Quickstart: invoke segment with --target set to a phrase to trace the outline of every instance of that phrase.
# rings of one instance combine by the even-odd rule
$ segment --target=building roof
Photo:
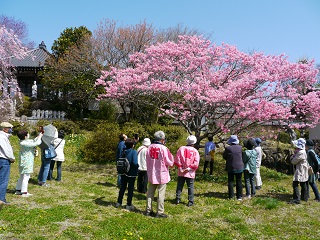
[[[43,67],[46,59],[50,56],[50,53],[46,50],[46,46],[43,41],[41,42],[43,43],[39,44],[39,47],[28,52],[26,56],[22,59],[20,59],[13,57],[11,60],[11,64],[16,67],[39,67]]]

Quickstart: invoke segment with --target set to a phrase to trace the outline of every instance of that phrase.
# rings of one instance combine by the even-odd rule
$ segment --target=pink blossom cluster
[[[27,54],[27,50],[22,44],[18,38],[13,32],[13,31],[8,29],[3,26],[0,26],[0,112],[5,113],[6,111],[12,96],[14,94],[12,91],[17,88],[18,84],[12,72],[11,58],[15,57],[21,59]],[[4,117],[6,116],[1,116]]]
[[[320,115],[319,93],[314,90],[317,72],[313,61],[302,63],[293,63],[288,61],[286,55],[274,56],[267,56],[262,53],[248,54],[240,51],[234,46],[224,44],[217,46],[199,36],[181,36],[178,42],[167,42],[147,47],[144,53],[134,53],[130,58],[133,67],[122,69],[113,68],[109,71],[104,71],[100,78],[96,80],[96,85],[102,85],[105,89],[105,93],[100,95],[99,98],[125,99],[129,101],[142,101],[146,104],[152,105],[181,123],[191,132],[192,130],[198,132],[209,126],[214,133],[223,133],[239,131],[254,123],[261,123],[276,120],[283,120],[298,127],[312,126],[318,123]],[[303,116],[306,118],[296,122],[296,116]],[[147,95],[148,101],[144,100]]]

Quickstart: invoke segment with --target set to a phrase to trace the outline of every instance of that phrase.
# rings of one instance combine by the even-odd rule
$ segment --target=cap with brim
[[[1,128],[11,128],[14,126],[8,122],[2,122],[0,125]]]
[[[228,141],[226,142],[229,144],[239,144],[239,140],[237,136],[235,135],[231,135]]]
[[[297,148],[303,150],[305,149],[305,145],[306,143],[305,139],[301,138],[300,138],[297,140],[292,141],[292,143],[296,149]]]

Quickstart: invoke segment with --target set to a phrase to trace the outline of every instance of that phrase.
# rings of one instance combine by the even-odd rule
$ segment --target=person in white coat
[[[255,149],[258,154],[256,162],[256,176],[255,174],[256,183],[255,188],[258,190],[260,190],[262,186],[262,182],[260,173],[260,169],[262,160],[262,156],[263,154],[261,145],[260,145],[262,141],[260,138],[255,138],[255,142],[257,146],[256,145]]]
[[[57,176],[56,180],[59,181],[61,181],[62,175],[62,162],[66,161],[65,160],[64,149],[65,144],[64,135],[65,135],[63,130],[60,130],[58,133],[58,138],[54,139],[52,143],[55,148],[55,150],[57,154],[57,156],[51,160],[49,173],[48,175],[48,179],[46,180],[52,180],[53,178],[53,171],[55,163],[57,163]]]
[[[149,145],[150,147],[151,143],[151,142],[149,138],[145,138],[142,143],[142,147],[141,145],[137,150],[138,154],[138,162],[139,166],[138,173],[137,185],[137,189],[139,193],[146,193],[147,191],[148,178],[147,175],[146,156],[147,150]]]

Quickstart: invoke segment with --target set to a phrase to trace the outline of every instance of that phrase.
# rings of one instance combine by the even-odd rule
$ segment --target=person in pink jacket
[[[169,167],[172,167],[174,163],[174,158],[169,149],[164,145],[165,141],[165,133],[162,131],[158,131],[154,134],[155,142],[149,146],[147,151],[146,158],[147,169],[148,181],[149,182],[147,196],[146,216],[153,216],[152,207],[152,203],[156,189],[158,189],[157,208],[157,212],[155,217],[160,218],[165,218],[168,216],[164,212],[164,201],[165,197],[166,185],[170,180]]]
[[[199,152],[194,148],[194,144],[197,142],[197,138],[191,134],[187,139],[187,146],[183,146],[179,148],[176,155],[174,164],[178,167],[178,179],[176,191],[176,204],[180,204],[180,198],[185,181],[188,187],[188,202],[187,206],[189,207],[194,205],[194,182],[196,170],[198,169],[200,159]]]

